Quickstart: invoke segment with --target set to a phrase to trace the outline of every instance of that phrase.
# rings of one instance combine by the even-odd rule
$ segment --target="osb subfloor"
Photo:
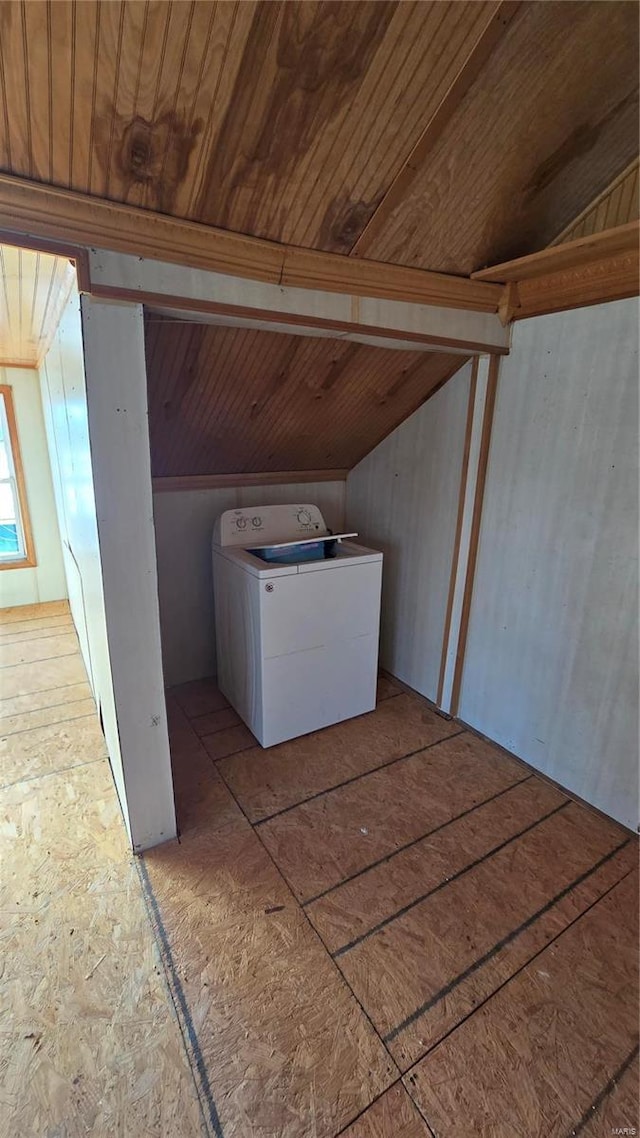
[[[594,1137],[637,1125],[637,845],[627,832],[570,799],[513,758],[431,711],[423,701],[384,678],[375,713],[264,752],[209,680],[174,689],[167,697],[181,838],[134,860],[128,852],[102,743],[66,610],[0,618],[4,768],[2,856],[5,1059],[0,1103],[1,1135],[214,1135],[218,1138],[513,1138]]]
[[[136,861],[130,854],[98,720],[66,602],[0,610],[0,958],[2,999],[0,1006],[0,1135],[4,1138],[77,1138],[88,1135],[123,1138],[189,1138],[207,1133],[177,1019],[172,1007]]]

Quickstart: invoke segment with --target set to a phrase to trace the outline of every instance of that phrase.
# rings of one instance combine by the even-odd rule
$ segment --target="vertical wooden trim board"
[[[478,359],[473,359],[469,392],[463,456],[461,470],[457,519],[451,565],[451,572],[443,635],[442,652],[436,700],[438,706],[442,706],[447,656],[447,647],[450,638],[456,579],[456,570],[459,559],[470,454],[478,373]]]
[[[458,517],[452,562],[452,569],[444,633],[437,703],[442,710],[454,716],[457,711],[465,652],[487,468],[498,377],[499,359],[495,356],[480,358],[476,363],[470,389],[464,458],[462,468]]]

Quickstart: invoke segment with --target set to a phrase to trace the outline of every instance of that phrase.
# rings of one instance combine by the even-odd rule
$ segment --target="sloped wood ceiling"
[[[460,355],[384,349],[346,341],[185,322],[147,313],[146,339],[152,470],[155,477],[337,469],[350,469],[466,362]]]
[[[75,276],[75,269],[68,259],[0,244],[0,366],[37,367],[48,350],[56,331]]]
[[[173,3],[15,0],[0,5],[0,169],[10,173],[283,242],[460,274],[544,247],[569,225],[638,156],[638,5],[630,2],[500,2],[493,0],[464,2],[312,0]]]
[[[640,215],[639,174],[639,164],[636,158],[592,204],[555,239],[553,245],[600,233],[606,230],[619,227],[638,220]]]

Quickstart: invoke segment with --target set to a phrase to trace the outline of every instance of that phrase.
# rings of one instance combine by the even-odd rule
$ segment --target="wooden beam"
[[[70,243],[81,248],[99,248],[279,285],[287,284],[302,288],[484,312],[496,313],[500,294],[496,286],[459,277],[372,261],[352,261],[340,254],[317,252],[259,239],[23,179],[0,174],[0,227],[31,246],[35,239]]]
[[[253,486],[310,483],[333,481],[344,481],[349,473],[348,469],[329,469],[325,470],[307,470],[208,475],[156,477],[152,479],[153,492],[169,492]]]
[[[504,285],[498,309],[498,314],[503,326],[508,325],[513,319],[519,307],[520,303],[517,282],[511,281]]]
[[[518,285],[519,304],[513,315],[514,320],[637,296],[640,291],[640,260],[637,249],[632,252],[597,261],[574,269],[567,269],[521,281]]]
[[[472,273],[473,280],[505,284],[510,281],[520,282],[562,271],[571,271],[587,265],[621,255],[637,253],[640,239],[640,222],[634,222],[559,245],[551,246],[538,252]]]
[[[351,250],[350,257],[360,258],[379,235],[391,214],[405,198],[416,176],[423,166],[427,155],[432,149],[449,123],[454,113],[487,62],[492,53],[507,31],[521,7],[521,3],[514,0],[504,0],[498,6],[443,98],[403,165],[395,177],[368,223]]]

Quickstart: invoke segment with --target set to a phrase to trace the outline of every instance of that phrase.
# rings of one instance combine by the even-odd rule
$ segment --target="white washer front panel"
[[[340,566],[328,572],[319,572],[259,582],[263,660],[378,632],[381,579],[381,562],[366,562],[355,566]]]
[[[263,696],[262,746],[270,746],[373,710],[376,702],[378,632],[370,635],[334,643],[318,648],[264,660],[262,677]]]

